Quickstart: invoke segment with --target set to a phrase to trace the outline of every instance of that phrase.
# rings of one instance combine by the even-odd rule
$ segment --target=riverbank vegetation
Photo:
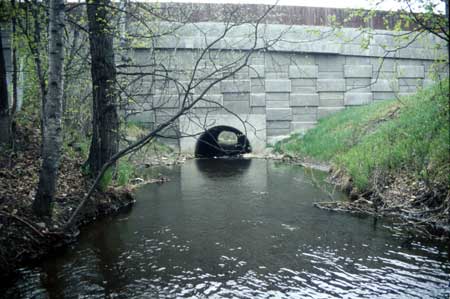
[[[114,183],[102,190],[96,190],[82,217],[78,217],[72,230],[63,233],[62,229],[90,187],[91,181],[82,171],[86,156],[80,151],[65,143],[64,147],[71,150],[64,151],[61,157],[58,185],[55,194],[55,199],[52,203],[52,217],[40,218],[33,212],[32,205],[36,192],[35,188],[39,178],[41,141],[39,128],[23,124],[18,127],[14,138],[17,145],[14,150],[2,148],[0,159],[0,205],[0,277],[5,277],[10,274],[20,265],[45,255],[66,244],[74,241],[78,232],[78,227],[104,215],[112,214],[134,203],[134,201],[128,189],[123,187],[119,188],[120,178],[125,175],[119,170],[118,177]]]
[[[275,150],[304,160],[312,160],[331,163],[333,167],[332,179],[343,187],[354,202],[341,204],[335,203],[322,204],[321,207],[366,212],[374,214],[401,214],[415,223],[428,223],[441,228],[450,225],[450,209],[449,180],[450,167],[449,128],[449,83],[448,78],[429,88],[423,89],[414,95],[380,102],[367,106],[347,109],[327,118],[320,120],[317,126],[303,135],[296,134],[276,144]]]

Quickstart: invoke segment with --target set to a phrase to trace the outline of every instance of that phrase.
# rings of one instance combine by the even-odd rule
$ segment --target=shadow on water
[[[201,158],[195,160],[196,167],[200,173],[207,177],[210,176],[220,176],[229,177],[244,173],[248,170],[251,165],[252,161],[251,159],[237,158],[221,158],[213,159],[205,158]]]

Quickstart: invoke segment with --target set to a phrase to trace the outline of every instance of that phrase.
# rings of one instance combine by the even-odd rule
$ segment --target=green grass
[[[99,191],[105,192],[109,186],[113,185],[118,186],[124,186],[128,184],[130,177],[134,174],[135,170],[135,166],[129,162],[124,160],[120,160],[122,161],[118,161],[115,167],[111,167],[107,169],[101,178],[98,184]]]
[[[113,167],[109,167],[102,176],[98,184],[98,188],[101,192],[105,192],[107,190],[108,186],[110,186],[113,180],[114,169]]]
[[[406,170],[421,178],[433,181],[448,182],[449,158],[449,139],[448,108],[449,82],[446,80],[430,88],[422,90],[415,95],[397,100],[385,101],[362,107],[350,108],[324,119],[320,120],[316,128],[309,131],[303,136],[297,134],[276,144],[274,149],[280,152],[305,157],[320,161],[331,162],[351,176],[355,184],[359,189],[363,190],[369,187],[374,171],[378,170],[384,173]]]
[[[123,128],[124,132],[128,139],[133,141],[141,139],[144,136],[149,132],[149,128],[146,128],[142,123],[136,122],[129,122],[125,124],[124,123]],[[154,139],[140,150],[141,151],[145,152],[146,155],[148,151],[162,155],[165,154],[169,154],[173,152],[173,149],[167,145],[164,144],[156,139]]]
[[[117,185],[122,186],[124,186],[128,184],[130,178],[133,174],[135,170],[135,166],[130,163],[131,162],[125,161],[120,161],[118,162],[116,180]]]

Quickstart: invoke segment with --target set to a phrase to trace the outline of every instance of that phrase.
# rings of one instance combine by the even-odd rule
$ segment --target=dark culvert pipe
[[[248,139],[242,132],[235,128],[228,126],[216,126],[205,131],[198,139],[195,151],[195,156],[201,158],[221,157],[228,156],[236,156],[251,152],[252,149]]]

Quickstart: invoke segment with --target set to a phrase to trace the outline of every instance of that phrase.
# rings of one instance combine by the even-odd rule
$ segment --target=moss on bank
[[[352,177],[354,185],[360,190],[366,190],[371,188],[375,174],[391,174],[395,172],[407,172],[419,180],[429,183],[444,185],[448,187],[450,162],[449,150],[449,83],[448,79],[428,88],[420,91],[415,95],[394,100],[384,101],[361,107],[349,108],[330,117],[320,120],[317,126],[303,135],[295,134],[275,145],[275,150],[282,153],[286,153],[294,156],[329,162]]]

